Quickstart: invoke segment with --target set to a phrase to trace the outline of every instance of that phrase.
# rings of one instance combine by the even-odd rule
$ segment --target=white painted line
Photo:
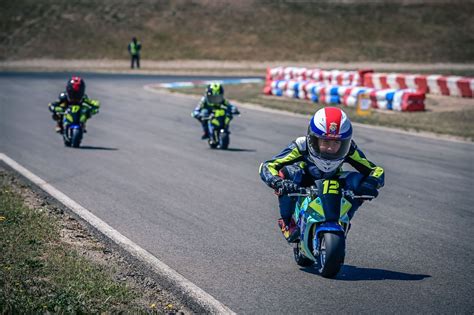
[[[233,311],[204,291],[148,252],[121,234],[99,218],[45,181],[28,170],[4,154],[0,152],[0,160],[1,160],[56,199],[113,241],[133,256],[141,261],[145,262],[155,272],[161,276],[165,277],[185,295],[207,310],[211,313],[222,314],[235,314]]]

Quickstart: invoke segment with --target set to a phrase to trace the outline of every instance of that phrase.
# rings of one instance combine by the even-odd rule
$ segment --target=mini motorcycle
[[[352,207],[352,202],[360,202],[355,199],[368,200],[374,199],[372,196],[358,196],[354,195],[353,191],[342,189],[341,180],[338,179],[316,180],[315,185],[308,188],[300,188],[300,192],[287,195],[291,197],[298,197],[293,217],[293,219],[297,226],[299,238],[293,245],[294,259],[298,265],[308,267],[316,263],[318,272],[324,277],[329,278],[335,277],[342,267],[345,258],[346,238],[350,228],[350,218],[348,214]]]
[[[87,120],[89,114],[89,110],[86,106],[78,105],[70,105],[64,113],[63,120],[63,135],[64,145],[68,147],[74,147],[76,148],[80,146],[83,137],[84,129],[84,124]]]
[[[230,141],[230,136],[229,125],[231,118],[227,113],[225,108],[219,108],[213,110],[211,114],[202,120],[208,120],[209,128],[209,137],[208,144],[211,149],[220,149],[225,150],[228,148]],[[235,106],[229,105],[233,107],[231,107],[231,111],[233,115],[240,115],[240,113]]]

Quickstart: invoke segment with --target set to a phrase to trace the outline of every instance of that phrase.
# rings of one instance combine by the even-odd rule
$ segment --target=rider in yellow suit
[[[314,181],[318,179],[340,178],[344,180],[345,189],[352,190],[357,195],[363,195],[378,196],[378,189],[384,185],[384,169],[368,160],[352,138],[352,125],[345,113],[337,107],[326,107],[316,112],[310,122],[306,136],[298,138],[292,142],[280,153],[271,159],[266,161],[260,165],[259,172],[262,179],[267,185],[276,191],[279,196],[279,202],[281,218],[278,223],[285,238],[290,242],[296,241],[297,228],[292,216],[297,198],[287,196],[287,194],[298,191],[299,187],[307,187],[313,185]],[[352,217],[362,202],[355,200],[348,216]],[[341,166],[347,162],[359,172],[343,171]]]
[[[71,105],[81,105],[87,108],[86,117],[88,119],[99,112],[100,102],[97,100],[90,99],[85,93],[85,82],[81,77],[73,76],[68,80],[65,92],[60,93],[58,100],[48,104],[49,110],[53,113],[52,117],[57,123],[55,128],[56,132],[61,133],[63,132],[63,116],[66,109]],[[87,132],[85,128],[85,121],[83,124],[83,131]]]
[[[234,114],[239,114],[237,107],[231,104],[224,97],[224,89],[221,83],[210,83],[206,88],[205,95],[201,99],[199,103],[194,110],[191,115],[195,118],[200,122],[202,126],[203,132],[201,139],[208,139],[210,135],[210,129],[212,126],[207,119],[211,113],[215,111],[220,109],[224,110],[224,114],[226,115],[226,126],[228,125]]]

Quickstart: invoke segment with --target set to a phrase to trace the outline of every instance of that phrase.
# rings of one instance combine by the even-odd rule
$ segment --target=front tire
[[[319,266],[318,270],[321,275],[326,278],[331,278],[335,277],[340,270],[344,262],[345,254],[345,236],[341,233],[335,233],[327,232],[322,234],[320,242],[321,242],[318,260]]]
[[[226,150],[228,148],[230,140],[229,135],[228,133],[224,132],[222,132],[220,136],[219,147],[221,149]]]
[[[71,143],[72,147],[77,148],[79,147],[82,139],[82,130],[80,129],[75,129],[77,128],[73,129],[72,128],[71,135]]]

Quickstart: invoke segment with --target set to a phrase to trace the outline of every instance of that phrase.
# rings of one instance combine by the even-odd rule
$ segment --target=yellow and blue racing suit
[[[275,184],[283,178],[291,180],[301,187],[307,187],[314,184],[314,180],[334,178],[335,177],[344,178],[345,185],[344,189],[356,190],[358,186],[365,178],[369,177],[376,180],[379,189],[384,185],[384,169],[368,160],[352,139],[351,146],[347,155],[339,168],[331,172],[327,173],[320,171],[311,161],[306,144],[306,137],[299,137],[288,145],[283,151],[271,159],[264,162],[260,165],[259,172],[262,180],[270,187],[276,189]],[[295,206],[296,198],[285,196],[279,196],[280,214],[287,224],[291,217]],[[343,163],[348,163],[359,172],[349,171],[343,171]],[[354,202],[353,207],[349,215],[351,218],[361,203]]]
[[[79,105],[75,104],[69,102],[65,92],[61,92],[59,96],[58,100],[50,103],[48,105],[49,110],[53,113],[52,118],[57,122],[60,127],[63,123],[63,116],[68,106],[73,105]],[[81,105],[87,108],[87,120],[93,115],[98,114],[100,106],[100,101],[91,99],[86,95],[84,95]]]
[[[195,118],[200,121],[204,134],[209,135],[212,131],[212,126],[211,122],[202,118],[207,118],[214,112],[218,110],[223,110],[226,117],[225,123],[227,127],[232,119],[234,114],[238,114],[239,113],[235,105],[230,104],[225,98],[221,104],[212,104],[207,101],[206,97],[202,97],[200,101],[194,110],[191,115]]]

